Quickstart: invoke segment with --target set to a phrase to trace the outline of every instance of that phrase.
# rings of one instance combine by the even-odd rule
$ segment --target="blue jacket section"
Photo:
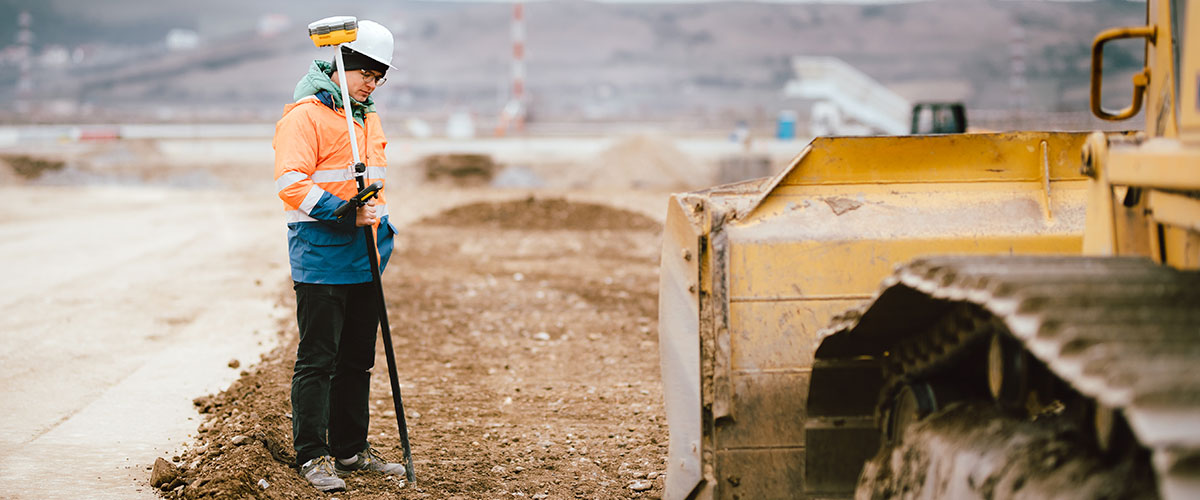
[[[345,226],[349,228],[354,228],[353,219],[349,217],[339,221],[334,212],[346,201],[325,191],[317,203],[309,213],[309,217],[341,226]]]
[[[322,90],[313,95],[325,105],[332,110],[337,111],[332,95],[329,91]]]
[[[349,284],[366,283],[372,281],[365,236],[362,229],[353,225],[353,220],[347,217],[348,221],[334,223],[320,222],[294,222],[288,224],[288,240],[293,281],[316,284]],[[376,237],[380,260],[380,273],[384,270],[394,247],[395,228],[390,223],[388,215],[380,219]],[[323,197],[311,214],[316,218],[321,218],[315,212],[325,209],[326,201]],[[328,204],[329,216],[340,203],[335,201]]]

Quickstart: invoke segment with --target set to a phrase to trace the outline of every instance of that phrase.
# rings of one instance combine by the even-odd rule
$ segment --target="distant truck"
[[[919,102],[913,105],[910,133],[914,135],[965,133],[967,129],[967,123],[965,107],[962,102]]]
[[[967,129],[965,108],[961,102],[945,101],[920,102],[910,105],[909,101],[874,79],[838,58],[826,57],[798,56],[792,62],[795,78],[789,81],[783,90],[786,97],[816,100],[810,112],[809,133],[814,136],[902,135],[906,132],[915,135],[962,133]]]

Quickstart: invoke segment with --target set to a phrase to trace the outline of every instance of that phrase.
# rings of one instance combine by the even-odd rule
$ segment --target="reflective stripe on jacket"
[[[339,221],[332,213],[358,190],[351,168],[354,157],[349,143],[345,116],[340,107],[335,111],[314,96],[307,96],[285,107],[283,117],[277,122],[273,145],[275,152],[275,184],[285,209],[292,277],[297,282],[324,284],[345,284],[364,283],[372,280],[363,231],[355,226],[353,214]],[[366,113],[363,124],[354,123],[362,162],[367,165],[366,182],[385,181],[387,164],[384,150],[387,143],[377,113]],[[392,252],[395,228],[390,224],[384,190],[376,200],[377,221],[375,228],[381,272]]]

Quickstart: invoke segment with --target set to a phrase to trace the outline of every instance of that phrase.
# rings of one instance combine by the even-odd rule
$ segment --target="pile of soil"
[[[475,203],[454,208],[437,215],[422,220],[420,224],[460,227],[488,227],[498,229],[557,230],[655,230],[659,228],[659,223],[643,215],[602,205],[583,202],[570,202],[561,198],[542,198],[530,197],[523,200]]]
[[[575,181],[576,185],[594,188],[664,190],[682,190],[709,184],[710,173],[707,167],[702,168],[696,161],[675,147],[671,140],[664,137],[642,135],[623,139],[599,155],[591,165],[582,171],[583,178]]]
[[[656,224],[626,225],[598,232],[577,230],[588,225],[573,217],[546,217],[555,208],[613,221],[630,218],[629,212],[556,200],[476,205],[476,210],[452,210],[402,230],[384,280],[391,329],[396,350],[417,481],[407,486],[401,477],[362,474],[347,478],[348,491],[331,495],[340,499],[397,498],[430,499],[521,498],[657,498],[663,489],[667,438],[658,362],[656,296],[660,227]],[[289,393],[296,341],[294,318],[281,325],[282,344],[222,393],[195,400],[204,417],[193,445],[178,457],[166,457],[180,468],[176,477],[161,480],[167,498],[330,498],[309,486],[296,472],[292,448]],[[381,346],[372,379],[371,443],[395,462],[402,457]],[[279,300],[294,308],[292,290],[283,290]],[[537,230],[512,224],[519,221],[538,221]]]
[[[490,182],[498,169],[497,165],[489,155],[478,154],[455,153],[457,154],[440,154],[427,156],[421,159],[419,163],[427,181],[435,182],[446,181],[458,186],[474,186],[485,185]]]
[[[3,165],[2,169],[9,170],[21,178],[27,180],[32,180],[37,179],[47,172],[54,172],[63,170],[65,163],[55,159],[41,158],[25,155],[10,154],[0,155],[0,165]]]

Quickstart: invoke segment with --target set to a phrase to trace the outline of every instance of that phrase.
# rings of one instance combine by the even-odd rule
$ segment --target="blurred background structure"
[[[496,173],[508,165],[534,169],[533,176],[507,175],[509,184],[579,186],[596,173],[594,164],[548,181],[546,167],[561,173],[564,163],[589,163],[623,138],[651,136],[656,152],[705,170],[691,187],[775,172],[815,134],[904,133],[909,104],[931,101],[964,103],[972,130],[1112,128],[1086,112],[1090,38],[1105,27],[1141,22],[1143,3],[1124,0],[1077,2],[1000,0],[724,2],[364,2],[333,11],[328,3],[314,0],[244,2],[213,0],[207,2],[120,0],[7,0],[0,2],[0,127],[0,148],[21,148],[38,141],[139,140],[138,159],[155,152],[161,161],[189,160],[203,151],[209,160],[269,162],[270,150],[262,147],[297,81],[313,59],[330,57],[301,35],[307,21],[336,13],[381,21],[397,35],[397,67],[374,97],[393,144],[392,163],[417,164],[439,153],[484,155],[495,161]],[[1131,75],[1143,58],[1138,45],[1129,42],[1106,51],[1106,72]],[[1104,93],[1118,106],[1131,90],[1127,78],[1112,78]],[[840,68],[814,81],[804,61],[817,60]],[[498,136],[560,139],[516,147]],[[689,187],[645,180],[624,183],[630,187]],[[62,161],[79,166],[88,147]]]
[[[614,122],[668,123],[678,130],[720,129],[741,118],[755,128],[770,128],[779,110],[808,108],[781,92],[794,75],[792,61],[795,56],[836,56],[909,100],[960,100],[989,125],[1017,108],[1034,118],[1078,112],[1085,126],[1089,35],[1105,27],[1138,20],[1143,4],[1124,0],[1083,2],[973,0],[907,2],[653,3],[541,1],[524,4],[525,85],[530,101],[531,124],[588,124],[595,127]],[[310,60],[328,56],[298,34],[309,20],[331,13],[330,4],[313,0],[246,2],[215,0],[207,2],[120,0],[8,0],[0,3],[0,119],[7,123],[104,122],[190,122],[273,121]],[[480,130],[491,130],[513,91],[514,7],[512,3],[416,1],[346,4],[345,11],[386,24],[397,34],[401,71],[377,97],[386,118],[419,117],[437,124],[459,110],[473,114]],[[1132,70],[1142,58],[1134,43],[1112,52],[1107,68]]]

